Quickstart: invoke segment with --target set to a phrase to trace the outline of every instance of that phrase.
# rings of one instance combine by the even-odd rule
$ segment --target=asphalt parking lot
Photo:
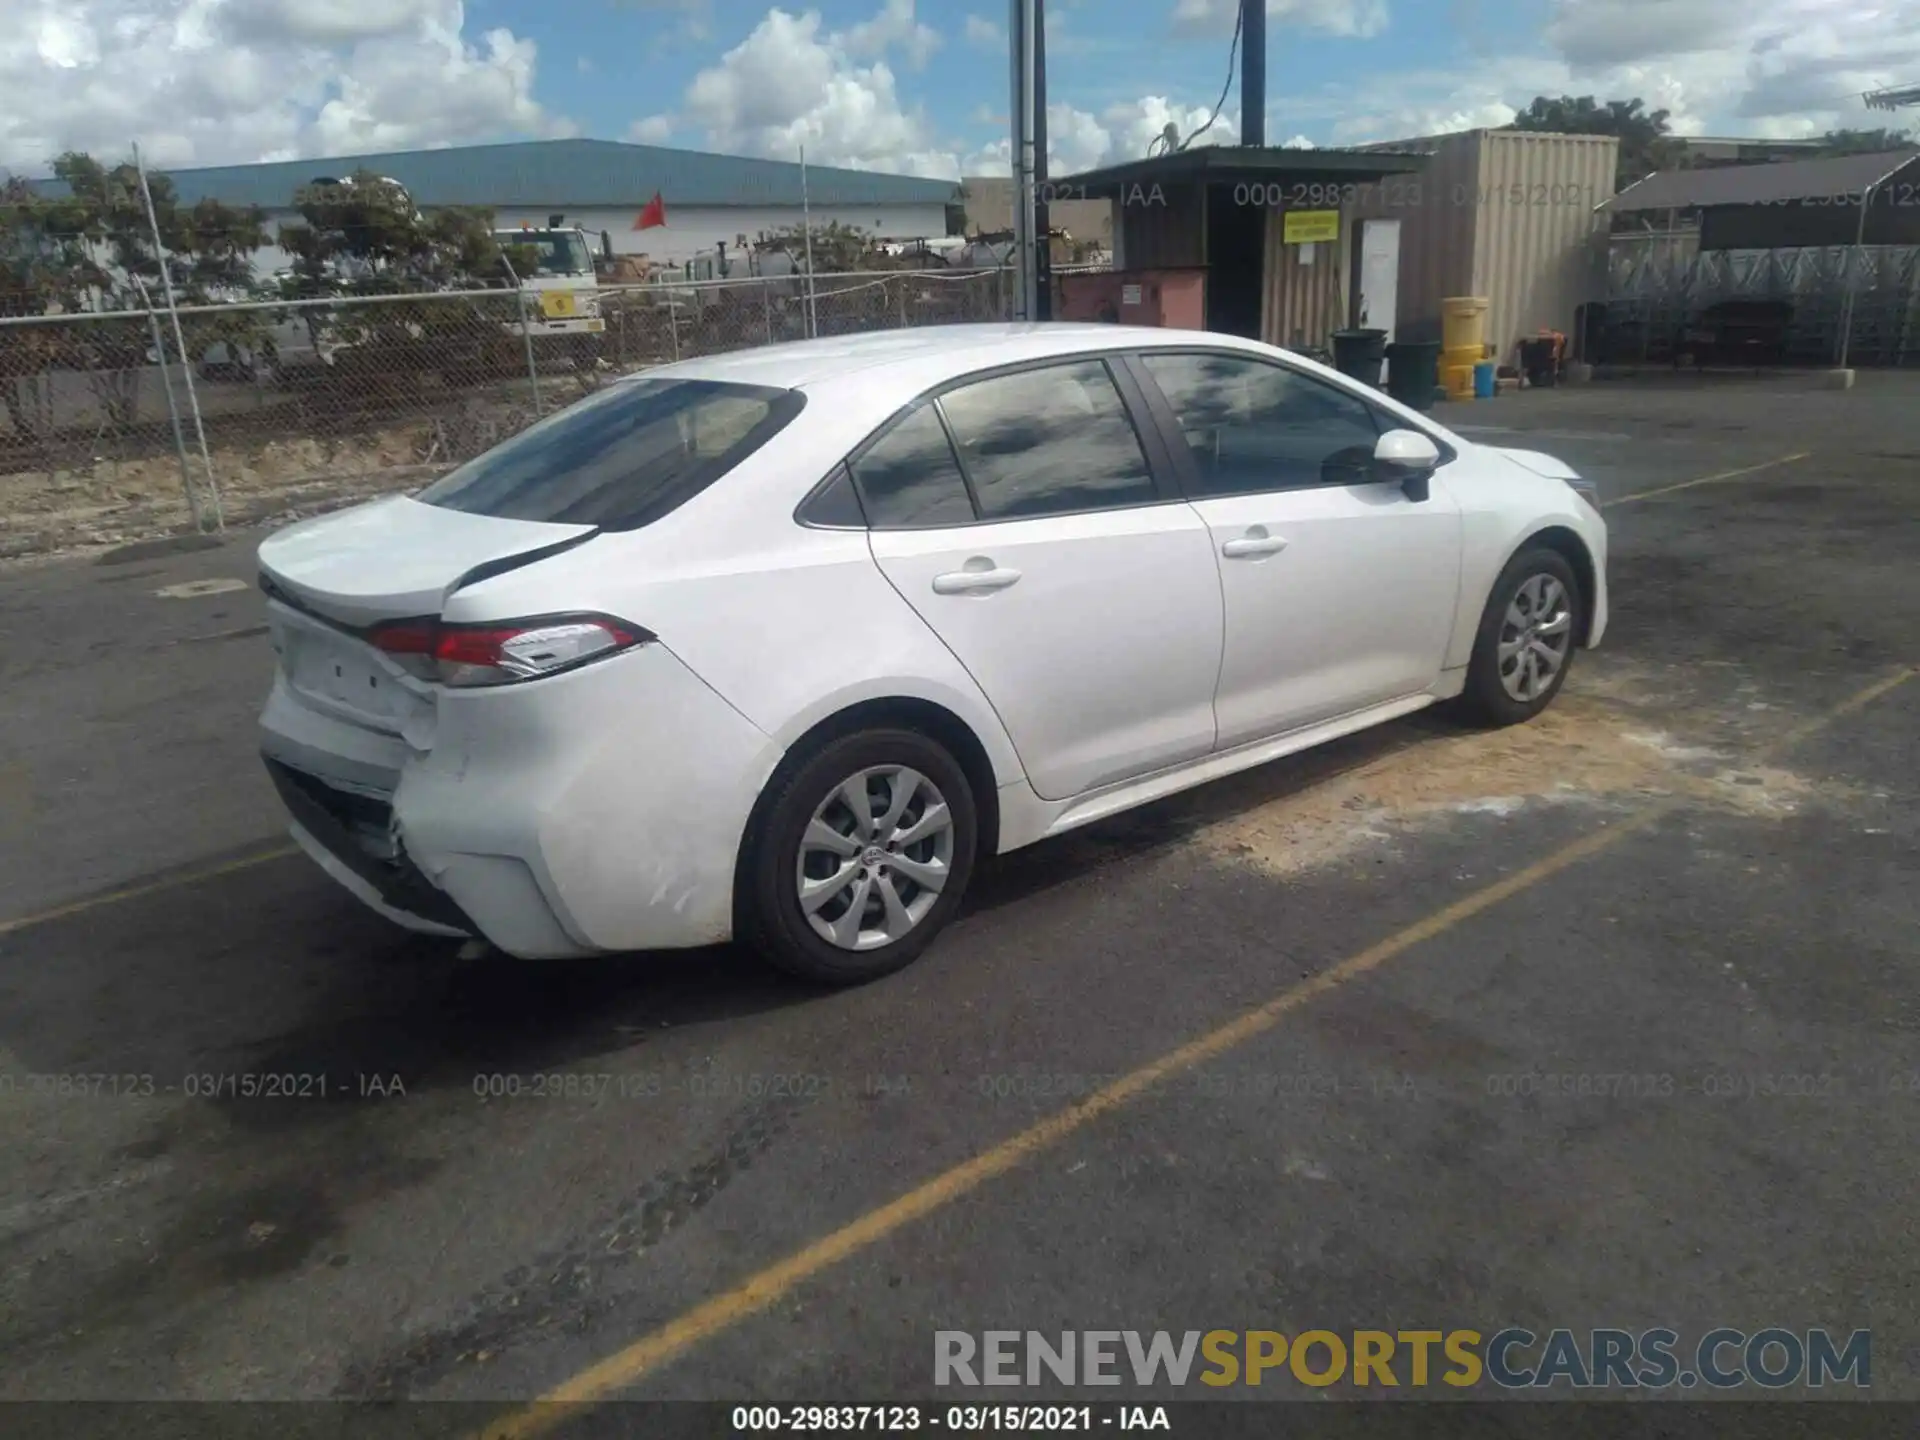
[[[1920,1399],[1912,1194],[1920,1175],[1920,681],[1900,683],[1920,657],[1920,377],[1866,374],[1850,394],[1791,378],[1607,383],[1441,412],[1475,438],[1561,453],[1600,482],[1613,532],[1614,629],[1537,726],[1480,735],[1429,713],[990,865],[955,930],[909,972],[850,994],[809,991],[730,951],[573,964],[472,961],[391,930],[286,847],[251,730],[271,664],[244,535],[218,549],[101,564],[90,557],[0,569],[0,1399],[437,1398],[498,1408],[554,1392],[678,1399],[872,1401],[931,1394],[934,1330],[1670,1327],[1873,1331],[1873,1397]]]

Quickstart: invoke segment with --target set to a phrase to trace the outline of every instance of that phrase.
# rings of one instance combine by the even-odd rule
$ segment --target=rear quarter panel
[[[898,407],[897,390],[888,386],[863,403],[858,395],[816,396],[783,434],[707,491],[640,531],[602,535],[564,554],[477,584],[455,594],[444,613],[452,622],[579,610],[604,612],[644,627],[729,704],[785,750],[821,720],[862,701],[903,696],[939,704],[956,714],[978,736],[1001,786],[1020,779],[1021,767],[1001,723],[969,674],[888,583],[873,559],[865,531],[812,529],[794,520],[793,511],[840,459]]]

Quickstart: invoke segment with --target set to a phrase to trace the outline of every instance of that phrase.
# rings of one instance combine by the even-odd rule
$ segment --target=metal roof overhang
[[[1288,182],[1314,183],[1366,181],[1421,171],[1431,158],[1428,154],[1408,151],[1368,151],[1266,147],[1206,146],[1196,149],[1119,164],[1051,180],[1048,187],[1057,192],[1069,192],[1071,198],[1118,199],[1136,187]]]
[[[1920,149],[1801,162],[1660,173],[1646,179],[1598,208],[1625,214],[1692,211],[1701,216],[1701,250],[1845,247],[1857,244],[1920,244]],[[1872,201],[1863,214],[1863,200],[1870,195]]]
[[[1597,208],[1615,213],[1699,209],[1723,206],[1783,205],[1799,202],[1839,205],[1871,188],[1879,188],[1920,160],[1920,148],[1823,159],[1659,172],[1640,180]]]

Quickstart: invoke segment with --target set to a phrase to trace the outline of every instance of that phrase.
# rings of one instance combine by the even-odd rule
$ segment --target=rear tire
[[[736,935],[778,968],[813,981],[842,986],[864,983],[899,970],[919,957],[956,912],[973,870],[978,833],[977,807],[963,769],[944,747],[915,731],[877,727],[833,738],[781,768],[756,812],[736,889]]]
[[[1469,721],[1495,728],[1527,723],[1548,708],[1563,686],[1584,632],[1585,602],[1570,563],[1556,551],[1542,547],[1525,549],[1511,560],[1494,585],[1480,624],[1459,709]]]

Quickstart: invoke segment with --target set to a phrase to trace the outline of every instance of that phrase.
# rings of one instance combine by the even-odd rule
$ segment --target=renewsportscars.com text
[[[1221,1388],[1278,1384],[1323,1388],[1344,1384],[1360,1388],[1495,1387],[1506,1389],[1642,1390],[1871,1386],[1871,1333],[1867,1331],[1714,1328],[1688,1343],[1673,1328],[1557,1330],[1541,1333],[1512,1326],[1488,1334],[1478,1330],[1231,1331],[935,1332],[934,1384],[945,1387],[1174,1385]]]

